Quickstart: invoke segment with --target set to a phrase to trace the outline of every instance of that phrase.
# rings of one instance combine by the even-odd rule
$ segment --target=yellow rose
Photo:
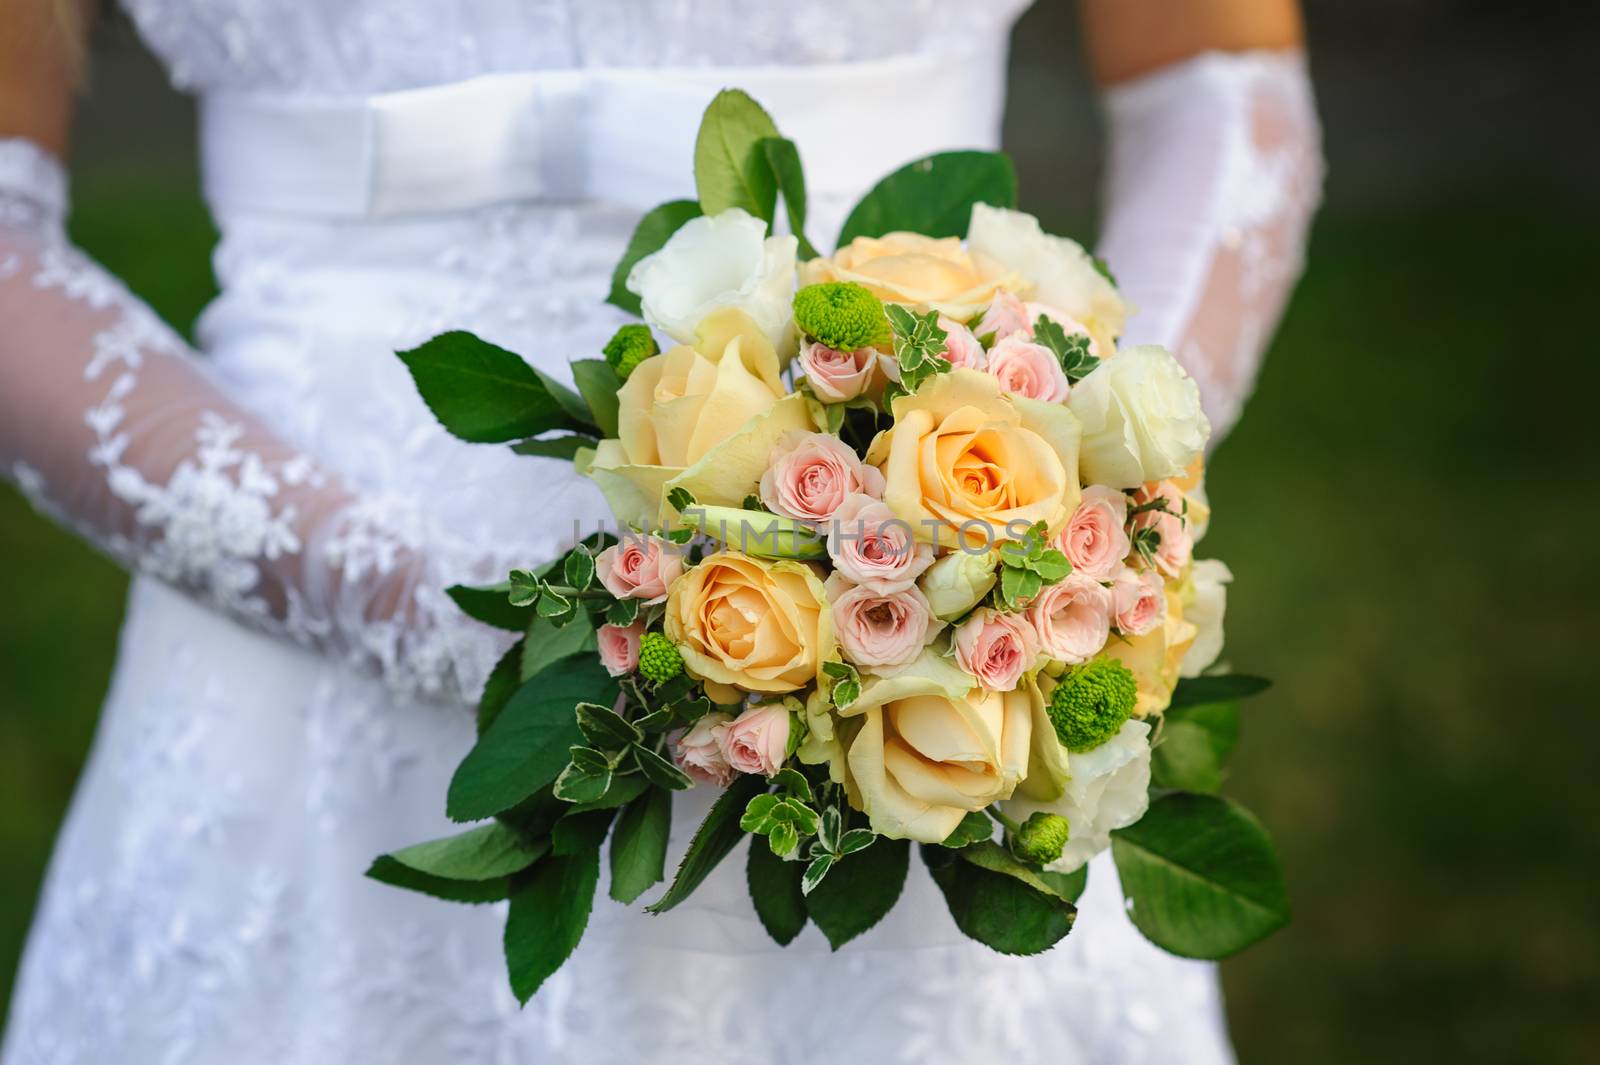
[[[673,513],[663,499],[671,487],[682,485],[703,505],[738,506],[755,488],[767,464],[773,443],[789,430],[812,428],[803,396],[784,395],[774,348],[755,322],[739,310],[728,308],[707,316],[699,325],[695,346],[681,345],[641,363],[619,391],[619,437],[603,440],[578,468],[597,482],[620,521],[643,528],[667,523]]]
[[[866,460],[882,469],[887,483],[883,499],[911,527],[919,540],[949,547],[962,544],[979,551],[1005,538],[1015,538],[1019,529],[1043,521],[1052,535],[1062,527],[1081,499],[1077,477],[1079,428],[1076,418],[1065,407],[1001,394],[997,380],[979,371],[958,369],[931,378],[913,395],[896,398],[893,407],[895,425],[872,441]]]
[[[629,464],[684,468],[690,466],[752,418],[771,408],[784,395],[776,352],[758,326],[741,311],[726,308],[707,317],[698,327],[695,345],[680,345],[641,362],[618,392],[619,439]]]
[[[932,238],[913,233],[897,232],[878,237],[859,237],[827,259],[815,258],[802,266],[803,284],[847,280],[864,286],[881,300],[909,305],[921,310],[936,310],[951,317],[965,320],[982,312],[999,289],[1016,287],[1021,278],[986,257],[965,251],[958,238]]]
[[[1139,688],[1134,713],[1140,717],[1161,713],[1167,708],[1180,674],[1180,666],[1198,631],[1197,627],[1183,616],[1182,596],[1176,582],[1169,582],[1166,589],[1167,614],[1164,623],[1145,635],[1111,639],[1106,645],[1105,654],[1120,661],[1132,672]]]
[[[752,692],[779,693],[800,690],[818,679],[822,662],[834,652],[834,641],[831,618],[822,584],[810,567],[793,561],[765,561],[728,550],[710,555],[683,573],[669,589],[664,622],[665,632],[682,653],[687,671],[699,680]]]
[[[1066,763],[1045,712],[1042,698],[1031,680],[1012,692],[988,692],[974,686],[972,679],[932,649],[892,678],[872,678],[864,684],[861,697],[845,711],[840,731],[847,734],[848,793],[853,804],[868,814],[874,832],[934,844],[946,838],[967,813],[1010,797],[1034,764],[1041,778],[1038,790],[1047,795],[1060,793]]]

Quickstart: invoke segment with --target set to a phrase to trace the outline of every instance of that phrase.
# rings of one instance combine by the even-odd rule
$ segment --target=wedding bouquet
[[[1209,429],[1195,385],[1164,349],[1116,346],[1129,308],[1104,265],[1018,210],[1012,165],[1000,154],[955,151],[916,161],[884,179],[850,213],[831,258],[805,240],[806,196],[798,152],[750,97],[727,90],[708,107],[694,151],[698,200],[667,203],[643,217],[616,271],[610,301],[644,318],[572,368],[576,392],[472,334],[449,333],[401,355],[430,409],[455,436],[573,462],[603,490],[619,521],[554,562],[493,587],[450,590],[468,615],[523,634],[488,678],[479,709],[480,736],[449,785],[448,816],[480,827],[378,858],[369,876],[464,903],[509,900],[505,945],[512,988],[524,1002],[576,947],[588,918],[608,835],[611,898],[631,904],[664,880],[672,793],[695,786],[723,789],[651,913],[679,906],[746,835],[753,909],[780,945],[814,922],[835,948],[872,927],[897,901],[915,842],[960,931],[1006,954],[1040,953],[1070,932],[1091,856],[1111,847],[1133,922],[1155,943],[1182,956],[1221,958],[1285,922],[1286,896],[1269,840],[1251,815],[1216,794],[1237,728],[1237,699],[1266,687],[1261,679],[1217,672],[1227,567],[1191,557],[1210,517],[1200,469]]]

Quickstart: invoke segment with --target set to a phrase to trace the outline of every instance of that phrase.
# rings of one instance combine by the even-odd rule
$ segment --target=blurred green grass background
[[[1280,843],[1297,916],[1289,929],[1223,966],[1230,1021],[1243,1063],[1600,1062],[1600,941],[1596,681],[1600,561],[1587,537],[1598,527],[1594,401],[1600,380],[1589,312],[1599,285],[1600,209],[1553,178],[1591,173],[1575,162],[1587,141],[1561,156],[1531,149],[1518,116],[1551,116],[1537,92],[1497,110],[1474,106],[1445,165],[1443,139],[1414,144],[1383,117],[1416,97],[1366,80],[1374,46],[1405,52],[1395,21],[1434,29],[1417,3],[1382,9],[1360,46],[1317,52],[1332,167],[1329,204],[1317,220],[1307,272],[1269,355],[1255,400],[1214,461],[1209,484],[1217,517],[1200,551],[1232,565],[1227,655],[1238,667],[1275,676],[1279,686],[1248,706],[1230,791],[1262,816]],[[89,744],[111,669],[126,580],[119,570],[0,490],[0,863],[0,1008],[2,1012],[51,844]],[[73,235],[178,327],[187,328],[212,291],[206,258],[214,235],[191,186],[173,167],[79,166]],[[1031,133],[1024,98],[1042,75],[1040,13],[1018,33],[1008,145],[1017,152],[1026,202],[1067,233],[1092,210],[1081,163]],[[115,99],[90,109],[103,141],[144,135]],[[1472,73],[1471,90],[1490,100],[1515,73],[1449,56]],[[1413,84],[1449,99],[1451,84],[1422,77]],[[1505,35],[1480,33],[1483,48],[1505,49]]]

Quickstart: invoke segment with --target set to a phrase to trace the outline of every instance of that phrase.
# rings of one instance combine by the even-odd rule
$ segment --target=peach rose
[[[837,437],[828,434],[792,432],[784,436],[773,450],[769,467],[760,480],[760,497],[764,505],[775,513],[800,521],[816,523],[827,521],[849,495],[858,493],[876,497],[882,494],[884,482],[881,472],[864,464],[852,449]]]
[[[1038,688],[1031,681],[1013,692],[990,692],[975,688],[971,678],[930,647],[909,667],[890,677],[867,677],[860,698],[841,714],[839,732],[845,737],[848,792],[851,803],[868,814],[873,830],[887,836],[936,843],[946,838],[966,813],[1010,797],[1016,791],[1037,789],[1045,801],[1060,795],[1065,782],[1066,757],[1047,718]]]
[[[782,766],[786,758],[791,726],[791,712],[781,704],[766,704],[748,708],[735,719],[717,726],[713,731],[717,745],[726,763],[739,773],[773,776]]]
[[[717,740],[717,732],[733,719],[729,714],[713,712],[702,716],[690,728],[678,732],[669,737],[668,748],[675,763],[697,783],[715,787],[726,787],[734,778],[734,769],[727,761]]]
[[[1043,652],[1052,659],[1071,664],[1082,663],[1096,655],[1105,645],[1110,633],[1112,598],[1110,591],[1095,580],[1078,574],[1073,574],[1045,588],[1029,606],[1025,616],[1033,627]]]
[[[631,673],[638,667],[640,642],[645,629],[643,622],[635,622],[627,626],[603,624],[597,632],[598,653],[602,664],[611,677],[619,677]]]
[[[1058,359],[1052,351],[1016,333],[997,341],[988,352],[987,372],[998,380],[1003,391],[1048,403],[1061,403],[1069,394],[1069,383]]]
[[[964,325],[946,316],[939,316],[939,326],[946,331],[945,348],[940,354],[956,368],[983,370],[987,364],[987,355],[977,336]]]
[[[913,530],[884,503],[869,496],[857,494],[848,497],[834,513],[827,530],[828,551],[837,573],[853,582],[879,593],[893,592],[912,585],[933,562],[933,548],[915,540]]]
[[[618,599],[640,599],[647,605],[654,605],[665,601],[668,587],[683,572],[683,557],[679,547],[656,537],[627,534],[619,543],[606,548],[596,558],[596,573],[605,589]]]
[[[1126,636],[1143,636],[1159,625],[1166,608],[1166,599],[1163,581],[1158,573],[1151,571],[1138,572],[1124,565],[1114,578],[1111,588],[1113,620],[1118,631]]]
[[[678,578],[669,590],[663,630],[682,653],[688,673],[700,680],[752,692],[778,693],[798,690],[819,679],[822,662],[834,652],[834,634],[822,583],[808,565],[791,561],[765,561],[726,549],[709,555]]]
[[[802,348],[797,359],[814,394],[824,403],[841,403],[857,398],[867,391],[873,380],[880,354],[873,348],[861,348],[851,352],[841,352],[816,342],[810,342]]]
[[[996,293],[982,317],[972,330],[979,338],[992,333],[996,342],[1017,333],[1022,333],[1031,338],[1033,334],[1032,322],[1034,318],[1028,305],[1011,292],[1003,291]]]
[[[954,659],[961,669],[974,677],[983,688],[992,691],[1010,691],[1016,688],[1024,675],[1033,668],[1039,653],[1039,642],[1034,628],[1020,615],[1003,613],[989,608],[982,608],[976,612],[954,632]]]
[[[893,404],[894,426],[875,437],[866,460],[884,470],[884,500],[921,540],[939,545],[983,550],[1017,534],[1017,528],[1044,522],[1048,536],[1059,532],[1078,503],[1077,459],[1078,423],[1066,407],[1017,397],[1002,397],[996,379],[974,370],[956,369],[927,380],[914,395],[897,397]]]
[[[802,284],[845,280],[861,284],[881,300],[904,304],[924,312],[934,310],[960,320],[970,319],[986,308],[997,291],[1017,280],[1017,276],[983,256],[968,252],[958,237],[933,238],[914,233],[896,232],[877,237],[858,237],[831,257],[812,259],[801,267]]]
[[[1108,581],[1115,576],[1131,548],[1126,530],[1127,498],[1121,490],[1101,485],[1083,488],[1082,500],[1055,543],[1072,565],[1074,573],[1098,581]]]
[[[912,662],[942,626],[934,617],[927,600],[913,584],[885,594],[864,586],[853,586],[837,575],[829,580],[828,589],[834,629],[842,652],[849,661],[864,667],[895,668]]]
[[[1166,510],[1146,510],[1136,515],[1133,522],[1135,531],[1154,528],[1161,538],[1153,557],[1156,569],[1166,578],[1177,579],[1192,559],[1193,543],[1186,519],[1182,514],[1184,507],[1184,496],[1176,484],[1169,480],[1144,484],[1133,496],[1134,505],[1142,505],[1164,498]]]

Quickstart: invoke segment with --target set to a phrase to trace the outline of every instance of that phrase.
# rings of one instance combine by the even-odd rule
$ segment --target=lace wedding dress
[[[1119,909],[1113,867],[1095,862],[1077,931],[1041,958],[1007,959],[960,938],[918,862],[891,918],[835,956],[814,929],[780,952],[752,916],[738,853],[685,905],[658,919],[600,898],[577,956],[521,1011],[505,987],[496,908],[447,905],[363,879],[375,854],[453,830],[441,814],[447,778],[474,738],[468,699],[506,642],[456,614],[440,589],[547,558],[606,516],[599,494],[561,463],[457,444],[433,424],[394,354],[448,328],[469,328],[561,376],[570,357],[594,354],[621,319],[602,304],[611,269],[641,209],[691,192],[690,144],[701,107],[724,84],[749,88],[801,145],[812,187],[812,236],[826,238],[871,179],[925,151],[997,143],[1007,32],[1020,3],[917,0],[786,5],[628,0],[125,0],[177,85],[201,95],[206,189],[222,234],[215,261],[222,292],[198,324],[203,360],[62,237],[66,182],[56,164],[30,143],[0,140],[0,466],[36,503],[136,570],[118,662],[98,737],[47,880],[0,1055],[5,1065],[61,1064],[802,1061],[1222,1062],[1229,1059],[1213,967],[1169,957],[1142,940]],[[1201,381],[1219,427],[1232,420],[1293,276],[1318,181],[1315,120],[1296,56],[1206,56],[1114,92],[1107,254],[1144,310],[1133,331],[1174,347]],[[695,794],[677,801],[674,844],[681,849],[709,799]]]

